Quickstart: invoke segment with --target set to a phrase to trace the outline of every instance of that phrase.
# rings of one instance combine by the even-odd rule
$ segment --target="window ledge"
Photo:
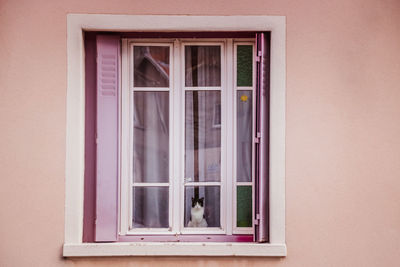
[[[283,257],[287,255],[286,244],[270,244],[248,243],[214,243],[192,242],[188,243],[168,242],[159,243],[159,242],[126,242],[122,243],[90,243],[64,244],[63,251],[63,257],[79,257],[102,256],[266,256]]]

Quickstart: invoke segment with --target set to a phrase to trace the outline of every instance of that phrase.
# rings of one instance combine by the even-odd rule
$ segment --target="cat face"
[[[192,208],[196,207],[198,205],[199,207],[203,207],[204,205],[204,197],[200,198],[193,198],[192,196]]]

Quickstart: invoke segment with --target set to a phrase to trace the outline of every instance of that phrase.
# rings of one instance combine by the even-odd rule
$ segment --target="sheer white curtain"
[[[190,178],[192,182],[207,182],[220,181],[221,147],[221,131],[220,124],[215,123],[221,120],[214,117],[220,116],[220,112],[216,112],[216,109],[219,109],[221,104],[221,95],[220,91],[187,91],[185,97],[185,177]]]
[[[168,227],[168,187],[151,186],[151,183],[168,183],[169,179],[169,99],[168,92],[135,92],[135,111],[138,116],[134,116],[135,120],[134,125],[133,172],[134,183],[148,183],[143,187],[134,186],[133,194],[133,211],[134,227],[145,227],[151,228]]]
[[[214,124],[221,121],[214,116],[220,116],[221,113],[215,111],[221,106],[221,91],[213,90],[211,91],[187,91],[185,97],[185,175],[189,182],[217,182],[221,181],[221,129],[220,124]],[[209,227],[220,227],[220,186],[215,186],[207,185],[205,186],[187,186],[185,189],[185,226],[190,221],[191,197],[204,197],[204,215]]]
[[[221,86],[221,51],[219,46],[185,46],[185,85],[188,87],[200,87]]]
[[[133,151],[133,180],[134,184],[133,191],[133,227],[158,228],[168,228],[169,202],[169,186],[154,186],[154,183],[169,183],[169,92],[139,91],[134,91],[134,106],[133,110],[134,114]],[[139,46],[134,46],[134,87],[144,88],[149,87],[163,87],[168,88],[169,84],[169,58],[170,52],[168,46]],[[139,185],[134,183],[142,183]]]

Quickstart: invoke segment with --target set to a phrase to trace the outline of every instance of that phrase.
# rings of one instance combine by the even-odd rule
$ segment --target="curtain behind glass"
[[[133,136],[134,140],[133,155],[133,179],[134,183],[169,183],[169,92],[134,92],[134,132]],[[139,191],[138,187],[134,187],[133,205],[134,209],[134,227],[150,227],[154,228],[161,227],[168,227],[165,222],[168,222],[168,187],[156,189],[145,186],[146,187]]]
[[[237,182],[251,182],[252,178],[252,92],[247,90],[245,91],[238,91],[237,94],[237,159],[236,163],[237,173]]]
[[[221,114],[215,110],[221,107],[221,91],[186,91],[185,96],[185,178],[191,179],[187,182],[215,182],[220,181],[221,171],[221,137],[220,118],[215,117]]]
[[[220,46],[185,46],[185,86],[190,87],[204,87],[221,86],[221,50]]]

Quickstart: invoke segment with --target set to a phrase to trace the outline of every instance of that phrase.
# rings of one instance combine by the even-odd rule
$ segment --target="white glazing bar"
[[[221,182],[189,182],[185,183],[185,186],[220,186],[221,184]]]
[[[215,86],[213,87],[184,87],[185,91],[217,91],[222,90],[222,86],[219,87]]]
[[[158,186],[165,187],[170,185],[170,183],[132,183],[132,186],[135,187],[156,187]]]
[[[253,184],[253,182],[237,182],[237,184],[236,182],[237,186],[252,186]]]
[[[245,86],[247,87],[236,87],[236,90],[239,91],[253,91],[254,87],[249,87]]]
[[[165,91],[169,91],[171,89],[167,87],[163,88],[165,87],[133,87],[132,90],[136,92],[146,92],[161,91],[161,92]]]

